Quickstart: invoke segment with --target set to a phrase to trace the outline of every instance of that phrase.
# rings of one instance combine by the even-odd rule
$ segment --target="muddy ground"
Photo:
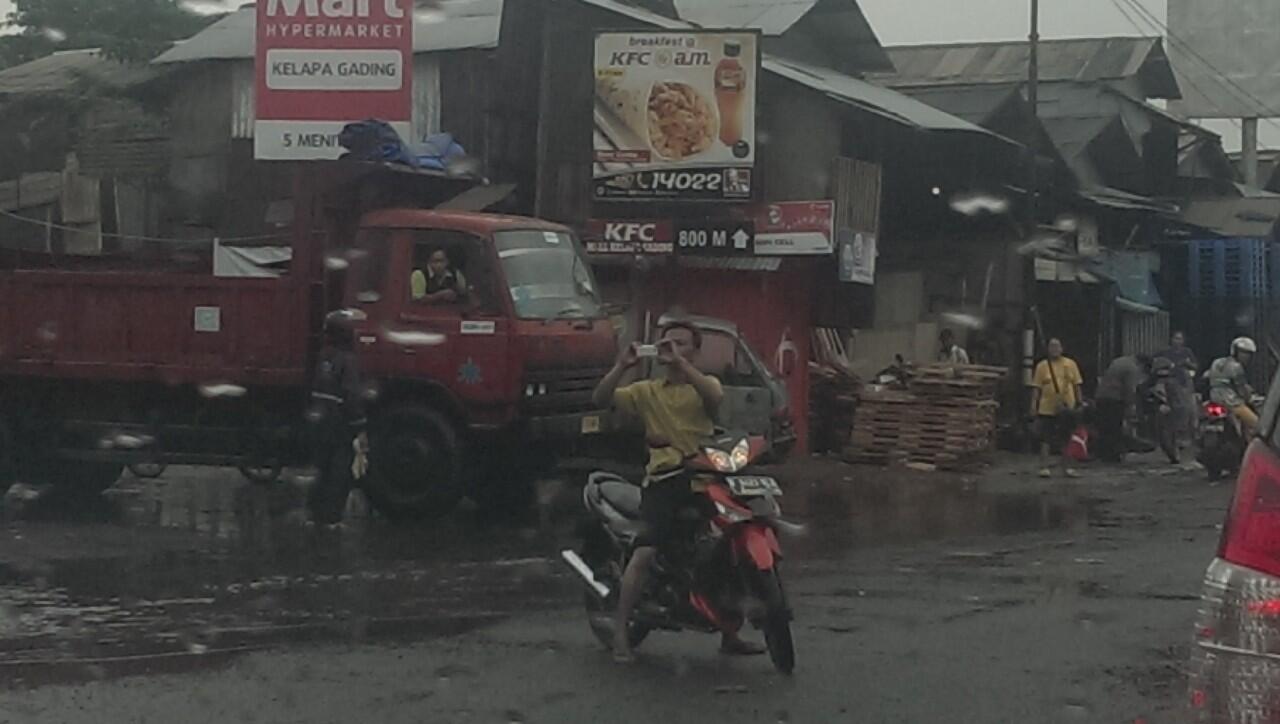
[[[347,523],[336,531],[310,526],[301,510],[302,484],[251,485],[232,472],[175,468],[156,481],[126,478],[99,500],[15,488],[6,496],[0,549],[0,722],[704,722],[1094,722],[1175,721],[1184,697],[1183,675],[1201,575],[1213,552],[1231,489],[1207,484],[1203,473],[1140,462],[1088,470],[1084,479],[1041,481],[1026,460],[1006,459],[995,471],[967,476],[859,467],[809,459],[776,471],[786,487],[783,509],[808,523],[807,537],[785,541],[799,662],[793,678],[774,674],[766,658],[729,660],[718,655],[712,636],[653,634],[634,667],[616,667],[586,628],[578,585],[555,562],[556,550],[572,543],[578,477],[544,484],[540,512],[522,521],[489,519],[470,507],[434,523],[408,528],[386,525],[353,499]]]

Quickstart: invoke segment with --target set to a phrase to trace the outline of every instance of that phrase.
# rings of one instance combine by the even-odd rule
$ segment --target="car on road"
[[[1280,722],[1280,430],[1277,425],[1280,406],[1280,377],[1275,378],[1263,407],[1257,436],[1251,442],[1237,478],[1234,497],[1226,517],[1217,554],[1207,570],[1195,632],[1189,687],[1193,721],[1217,724]]]

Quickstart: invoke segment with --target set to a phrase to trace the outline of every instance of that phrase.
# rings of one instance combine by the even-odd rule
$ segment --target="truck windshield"
[[[595,318],[602,316],[601,304],[594,279],[582,256],[575,239],[567,233],[537,230],[495,232],[495,241],[517,316],[526,319]]]

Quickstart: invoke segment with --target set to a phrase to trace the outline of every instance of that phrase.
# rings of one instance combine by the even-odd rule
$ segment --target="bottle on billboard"
[[[746,72],[738,59],[741,54],[741,44],[735,41],[727,41],[723,49],[724,57],[717,66],[715,73],[715,95],[720,117],[720,140],[726,146],[731,148],[742,140],[743,126],[742,113],[747,81]]]

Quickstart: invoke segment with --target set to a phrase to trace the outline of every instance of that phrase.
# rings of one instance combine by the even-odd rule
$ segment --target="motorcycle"
[[[1225,473],[1235,471],[1242,460],[1248,444],[1242,424],[1226,405],[1210,400],[1202,404],[1197,436],[1199,441],[1200,454],[1198,460],[1205,467],[1210,481],[1216,481],[1222,478]],[[1255,410],[1259,408],[1264,398],[1254,395],[1250,405]]]
[[[1173,465],[1179,462],[1180,453],[1177,438],[1177,421],[1173,396],[1177,392],[1170,388],[1171,383],[1169,366],[1161,365],[1159,360],[1153,369],[1151,382],[1146,386],[1142,397],[1146,431]]]
[[[628,638],[633,649],[653,630],[715,632],[737,630],[746,621],[763,631],[769,655],[776,669],[789,675],[795,667],[795,653],[790,625],[792,614],[778,566],[782,557],[778,533],[798,533],[803,528],[780,517],[781,488],[775,478],[753,473],[751,467],[768,453],[765,438],[725,434],[705,444],[700,452],[687,461],[685,467],[691,478],[692,504],[677,516],[691,531],[669,548],[660,548],[650,578],[629,623]],[[641,488],[610,472],[591,473],[583,492],[584,503],[593,519],[583,527],[582,551],[562,550],[562,558],[586,585],[584,601],[591,631],[608,647],[613,639],[613,618],[621,579],[640,533]]]

